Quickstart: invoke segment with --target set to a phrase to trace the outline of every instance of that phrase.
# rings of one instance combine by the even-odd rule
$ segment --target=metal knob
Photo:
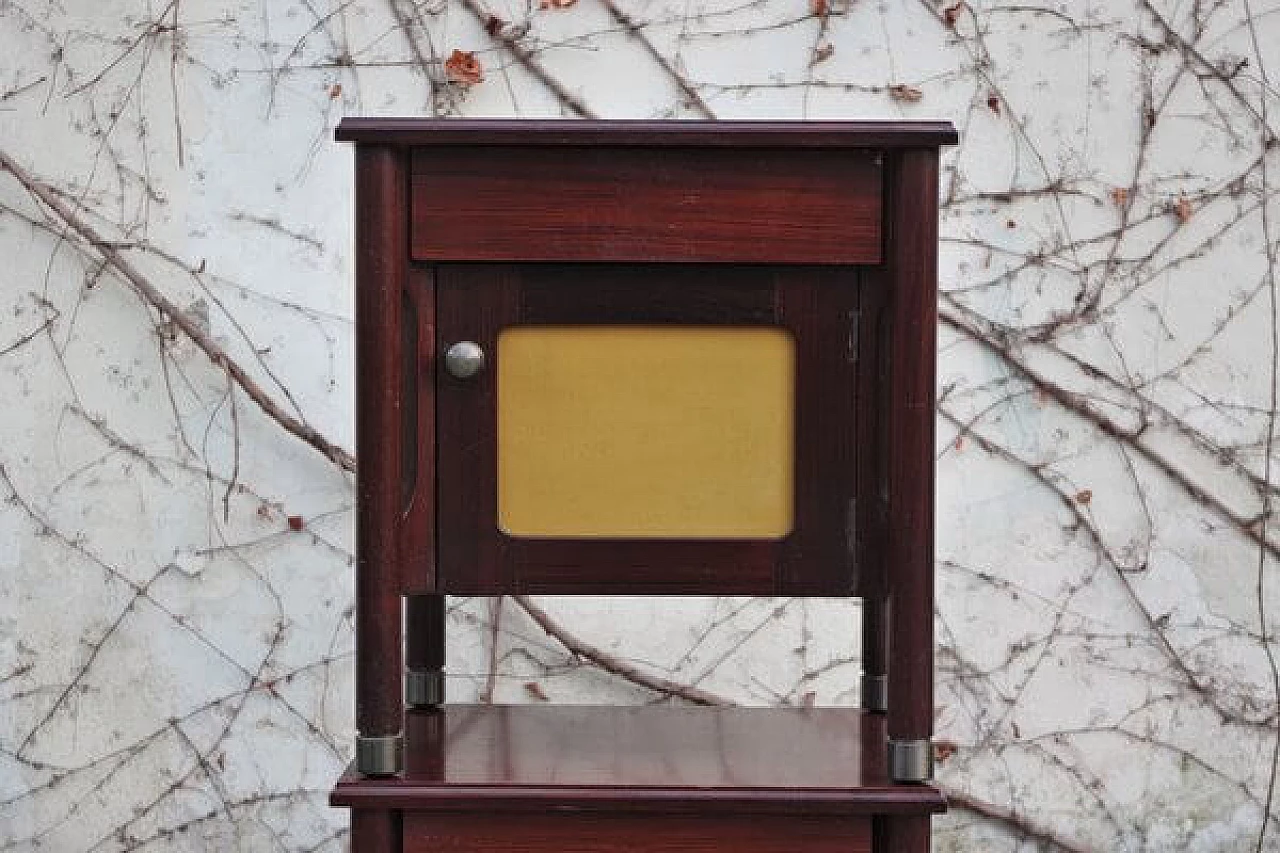
[[[483,350],[477,343],[470,341],[462,341],[453,344],[445,352],[445,368],[450,375],[457,379],[463,380],[472,378],[483,370],[485,363],[485,355]]]

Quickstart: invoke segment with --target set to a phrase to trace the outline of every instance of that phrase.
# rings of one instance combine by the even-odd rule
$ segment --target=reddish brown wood
[[[858,469],[858,522],[860,553],[857,595],[862,597],[862,669],[865,677],[885,676],[888,671],[888,461],[889,457],[887,412],[890,405],[890,393],[888,346],[890,342],[887,307],[890,287],[881,269],[876,268],[864,271],[860,308],[859,361],[859,386],[863,391],[856,416],[860,454],[863,462]]]
[[[890,530],[888,548],[892,590],[891,594],[888,733],[891,739],[911,740],[931,737],[933,713],[934,437],[935,420],[936,292],[938,159],[935,149],[908,149],[891,153],[886,166],[888,203],[886,266],[890,284],[890,381],[888,478]]]
[[[413,158],[412,253],[419,260],[806,263],[876,263],[881,256],[881,173],[878,154],[870,151],[667,148],[524,148],[501,151],[472,146],[419,149]]]
[[[913,816],[882,817],[876,820],[874,828],[874,850],[879,853],[930,853],[930,824],[929,817]]]
[[[402,391],[401,320],[408,261],[407,228],[407,163],[404,151],[380,146],[361,146],[356,155],[356,345],[357,390],[356,417],[358,455],[356,541],[356,721],[359,734],[367,737],[397,734],[402,726],[400,582],[396,549],[396,525],[401,509],[402,468],[400,451]]]
[[[409,269],[405,290],[402,330],[402,430],[401,434],[402,504],[397,532],[402,593],[429,592],[435,590],[436,534],[435,502],[436,462],[435,362],[436,358],[434,269],[415,265]]]
[[[817,148],[866,149],[950,145],[959,141],[954,127],[948,121],[734,121],[556,120],[452,119],[343,117],[335,134],[336,141],[417,146],[459,145],[516,147],[573,146],[635,146],[724,148],[728,147],[804,149]]]
[[[739,853],[871,853],[871,821],[867,818],[831,817],[818,818],[758,817],[748,820],[719,816],[704,817],[659,815],[633,816],[564,814],[558,815],[451,815],[409,813],[405,823],[405,853],[434,853],[451,850],[460,853],[489,853],[543,851],[562,853],[709,853],[727,851]]]
[[[440,590],[451,594],[574,593],[796,595],[844,595],[852,593],[857,554],[851,543],[852,506],[857,474],[854,430],[849,429],[856,406],[858,375],[852,344],[859,292],[856,268],[831,267],[490,265],[441,265],[437,271],[438,331],[442,348],[459,339],[475,341],[496,359],[498,331],[509,325],[595,323],[777,324],[792,331],[797,342],[795,520],[793,532],[782,540],[521,539],[507,536],[497,526],[495,370],[462,382],[441,374],[437,387],[440,495],[438,581]]]
[[[405,616],[406,620],[406,667],[410,669],[437,671],[443,670],[445,659],[445,596],[438,594],[413,594],[406,598]]]
[[[330,798],[333,805],[483,813],[571,810],[619,813],[798,815],[926,814],[943,809],[943,798],[932,787],[894,785],[884,776],[884,718],[850,709],[824,709],[535,706],[447,706],[442,710],[407,714],[406,774],[401,778],[367,779],[347,775]]]
[[[403,837],[402,816],[400,812],[381,809],[362,809],[352,811],[350,831],[351,835],[350,853],[401,853]]]

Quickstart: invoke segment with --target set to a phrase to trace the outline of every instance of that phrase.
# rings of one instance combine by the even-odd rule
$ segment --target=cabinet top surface
[[[337,141],[367,144],[413,146],[451,145],[480,146],[611,146],[794,148],[917,148],[956,144],[959,136],[950,121],[861,120],[857,121],[724,121],[678,120],[447,119],[348,117],[341,120],[334,134]]]

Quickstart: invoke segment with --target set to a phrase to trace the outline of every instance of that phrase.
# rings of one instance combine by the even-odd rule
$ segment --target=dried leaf
[[[303,530],[305,524],[302,516],[292,515],[287,518],[288,527],[295,532]]]
[[[950,28],[954,28],[961,13],[966,7],[965,1],[961,0],[960,1],[944,9],[943,14],[944,23]]]
[[[812,64],[817,64],[831,57],[834,53],[834,44],[830,43],[822,43],[815,48],[813,57]]]
[[[989,109],[995,114],[999,115],[1001,111],[1001,101],[996,93],[993,92],[988,95],[986,103]]]
[[[923,97],[923,93],[920,89],[904,84],[894,84],[889,87],[888,91],[891,97],[898,101],[914,103],[920,101]]]
[[[965,443],[963,435],[958,435],[954,440],[953,444],[954,450],[958,452],[962,451]]]
[[[549,697],[538,682],[528,682],[523,685],[526,692],[534,698],[540,701],[549,701]]]
[[[485,20],[484,27],[486,33],[492,37],[497,37],[506,26],[506,22],[502,19],[495,15],[489,14]]]
[[[1076,502],[1082,505],[1088,505],[1092,500],[1093,495],[1092,491],[1088,489],[1085,489],[1078,492],[1075,496]]]
[[[1110,193],[1112,201],[1116,206],[1123,207],[1127,204],[1129,197],[1129,192],[1128,188],[1122,187],[1117,187],[1112,189]]]
[[[468,86],[476,84],[483,80],[483,67],[473,52],[465,52],[455,48],[443,66],[450,80],[461,85]]]
[[[940,764],[945,762],[956,753],[958,747],[956,743],[944,740],[935,740],[933,744],[936,762]]]
[[[547,10],[551,9],[560,10],[569,8],[576,4],[577,0],[540,0],[539,7],[540,10]]]
[[[810,0],[811,13],[819,17],[827,15],[830,10],[829,0]]]
[[[1193,210],[1191,203],[1185,196],[1180,196],[1174,207],[1174,212],[1181,224],[1186,224],[1192,218]]]
[[[342,86],[338,82],[329,87],[328,94],[331,99],[337,100],[342,94]]]

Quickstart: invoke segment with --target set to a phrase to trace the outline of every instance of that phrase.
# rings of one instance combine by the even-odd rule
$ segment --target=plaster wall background
[[[87,221],[291,412],[344,448],[352,448],[352,151],[329,140],[343,114],[789,118],[950,117],[962,131],[943,178],[938,447],[938,738],[944,745],[940,777],[960,806],[937,824],[937,850],[1278,850],[1276,630],[1280,625],[1271,461],[1276,408],[1280,5],[1274,2],[916,2],[912,0],[581,0],[542,7],[501,0],[260,0],[0,0],[0,151]],[[0,169],[0,850],[342,850],[345,814],[325,807],[326,792],[349,758],[352,738],[352,492],[350,476],[267,418],[199,349],[135,295],[94,248]],[[582,638],[658,674],[748,703],[856,703],[857,603],[810,601],[545,599],[548,614]],[[450,610],[449,693],[460,700],[647,702],[662,698],[570,655],[514,604],[457,599]],[[454,50],[475,53],[480,82],[445,64]]]

